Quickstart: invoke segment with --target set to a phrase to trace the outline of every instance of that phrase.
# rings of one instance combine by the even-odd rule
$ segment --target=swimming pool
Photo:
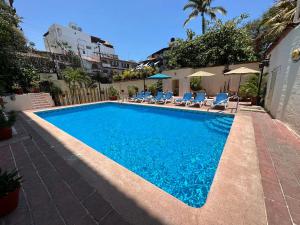
[[[198,208],[204,205],[207,197],[228,135],[234,118],[233,116],[202,112],[136,105],[113,103],[102,103],[41,112],[35,113],[40,117],[83,142],[133,172],[190,206]]]

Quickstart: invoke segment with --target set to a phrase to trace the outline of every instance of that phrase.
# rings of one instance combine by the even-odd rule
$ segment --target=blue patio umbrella
[[[173,77],[165,74],[158,73],[158,74],[153,75],[147,78],[148,79],[156,79],[158,80],[169,79]]]
[[[171,76],[164,74],[159,73],[154,75],[153,75],[147,78],[150,79],[158,79],[159,80],[164,79],[168,79],[173,78]]]

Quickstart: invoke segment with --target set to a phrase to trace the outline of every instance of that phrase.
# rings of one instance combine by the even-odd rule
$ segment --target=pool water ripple
[[[190,206],[198,208],[204,205],[206,200],[228,135],[233,121],[233,116],[202,112],[192,112],[184,110],[178,110],[113,103],[106,103],[86,106],[73,107],[68,109],[39,112],[37,115],[73,136],[103,154],[157,186]]]

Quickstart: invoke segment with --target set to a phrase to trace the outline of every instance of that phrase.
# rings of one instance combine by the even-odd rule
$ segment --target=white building
[[[103,57],[104,56],[111,58],[116,57],[114,47],[109,43],[97,37],[84,33],[80,27],[73,23],[70,23],[68,27],[65,27],[61,25],[55,24],[51,25],[48,31],[44,35],[44,40],[45,46],[47,51],[54,53],[62,54],[68,51],[72,51],[77,54],[80,54],[82,58],[92,60],[99,61],[99,51]]]
[[[46,50],[52,53],[63,54],[68,53],[66,52],[71,51],[78,55],[79,55],[82,60],[83,67],[90,73],[96,72],[100,70],[105,74],[109,75],[122,72],[123,70],[136,67],[137,64],[133,61],[119,60],[118,56],[116,55],[114,47],[109,42],[97,37],[88,34],[82,31],[82,29],[74,23],[70,23],[68,27],[63,26],[58,24],[54,24],[50,26],[48,30],[44,35],[44,42]]]
[[[268,56],[270,60],[269,69],[269,77],[267,89],[267,93],[265,103],[266,108],[274,118],[278,119],[286,123],[291,128],[300,134],[300,25],[292,24],[286,28],[286,29],[278,40],[272,44],[268,52]]]

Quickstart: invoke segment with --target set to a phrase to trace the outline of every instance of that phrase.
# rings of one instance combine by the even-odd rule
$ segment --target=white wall
[[[269,76],[266,100],[265,106],[270,112],[273,117],[281,120],[286,123],[300,135],[300,61],[294,62],[291,57],[292,51],[300,47],[300,26],[298,26],[287,35],[271,52],[269,70]],[[271,85],[272,76],[276,76],[276,78],[273,78],[275,82],[272,88]],[[273,95],[272,95],[270,90],[273,88]],[[275,71],[277,71],[277,75],[276,75]]]
[[[144,88],[144,81],[142,80],[133,80],[135,81],[130,81],[114,82],[113,84],[109,84],[111,85],[119,91],[124,90],[124,94],[127,95],[128,95],[128,86],[133,86],[133,85],[138,87],[139,91],[143,90]],[[157,80],[146,80],[146,86],[148,86],[152,84],[157,82]]]
[[[179,95],[183,95],[185,91],[190,91],[190,79],[186,77],[198,71],[204,71],[216,74],[215,76],[207,77],[202,77],[202,86],[206,91],[208,95],[215,95],[223,89],[226,81],[226,88],[228,83],[230,79],[230,91],[237,93],[240,76],[236,75],[223,75],[224,66],[216,66],[214,67],[210,67],[191,69],[193,68],[186,68],[174,70],[163,71],[162,73],[167,74],[173,77],[173,78],[164,81],[164,85],[168,90],[172,90],[172,80],[179,79]],[[231,70],[241,67],[245,67],[256,70],[259,70],[259,63],[246,63],[242,64],[230,65]],[[249,76],[247,75],[242,77],[242,84]]]
[[[32,100],[32,96],[29,96],[32,94],[24,94],[20,95],[8,96],[2,97],[5,103],[5,111],[20,111],[33,109]],[[54,106],[54,103],[51,96],[47,93],[43,93],[43,94],[47,99],[48,102],[51,103],[52,106]]]
[[[206,91],[208,95],[213,96],[220,92],[224,88],[225,80],[227,83],[230,79],[230,91],[237,91],[238,87],[239,80],[239,76],[233,75],[228,75],[224,76],[223,71],[225,66],[215,66],[217,67],[195,68],[197,69],[189,68],[185,68],[173,70],[164,71],[161,73],[171,75],[172,79],[163,80],[163,91],[172,91],[172,80],[179,80],[179,95],[182,96],[186,91],[190,91],[190,79],[186,77],[200,70],[210,72],[217,75],[210,77],[202,77],[202,86]],[[112,84],[119,90],[123,89],[127,95],[127,86],[134,85],[138,86],[139,90],[143,90],[143,80],[137,80],[133,81],[129,81],[115,82]],[[231,65],[229,69],[235,69],[241,67],[247,67],[255,70],[259,70],[259,63],[246,63],[244,64]],[[146,80],[146,86],[158,81],[156,80]],[[249,76],[247,75],[242,77],[242,84]]]

